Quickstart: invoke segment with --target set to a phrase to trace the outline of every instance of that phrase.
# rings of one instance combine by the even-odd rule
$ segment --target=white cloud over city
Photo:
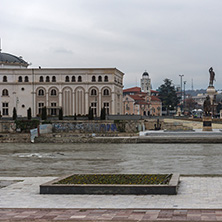
[[[171,79],[176,84],[180,84],[179,74],[183,74],[187,84],[187,88],[191,88],[191,82],[193,78],[194,88],[207,88],[209,80],[209,67],[213,67],[216,74],[215,88],[222,89],[222,65],[221,61],[222,47],[222,32],[221,28],[222,18],[222,0],[116,0],[31,0],[10,0],[0,0],[0,37],[2,41],[2,51],[20,56],[33,65],[29,67],[71,67],[75,68],[94,67],[115,67],[125,73],[124,82],[125,88],[138,85],[142,74],[146,69],[150,76],[154,90],[167,78]]]

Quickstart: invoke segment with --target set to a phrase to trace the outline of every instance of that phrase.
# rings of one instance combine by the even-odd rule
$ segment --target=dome
[[[142,76],[149,76],[148,72],[145,71]]]
[[[0,65],[13,66],[20,66],[27,67],[29,64],[20,57],[15,56],[7,53],[4,53],[0,52]]]

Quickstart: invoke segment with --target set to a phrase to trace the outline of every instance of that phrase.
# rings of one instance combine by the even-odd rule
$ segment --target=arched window
[[[52,76],[52,82],[56,82],[56,77],[54,76]]]
[[[44,82],[43,76],[40,76],[39,81],[40,82]]]
[[[46,76],[46,82],[50,82],[50,80],[49,76]]]
[[[8,96],[9,94],[7,89],[3,89],[2,92],[2,96]]]
[[[97,95],[97,91],[94,89],[93,90],[92,88],[91,93],[92,96]]]
[[[104,96],[108,96],[110,94],[108,89],[104,89],[103,94]]]
[[[18,82],[22,82],[22,76],[19,76],[18,78]]]
[[[108,82],[108,76],[105,76],[104,78],[104,82]]]
[[[57,91],[54,89],[52,89],[50,94],[52,95],[50,96],[56,96],[57,95]]]
[[[94,76],[92,76],[92,82],[96,82],[96,77]]]
[[[98,78],[98,82],[102,82],[102,77],[100,75]]]
[[[75,76],[72,76],[72,82],[73,82],[77,81],[75,80]]]
[[[25,76],[25,81],[24,79],[25,82],[29,82],[29,80],[28,76]]]
[[[43,89],[39,89],[38,94],[38,96],[44,96],[44,94],[45,94]]]
[[[69,81],[69,76],[66,76],[65,81],[65,82],[69,82],[70,80]]]
[[[80,76],[78,76],[78,82],[82,82],[82,77]]]
[[[3,82],[7,82],[7,76],[3,76]]]

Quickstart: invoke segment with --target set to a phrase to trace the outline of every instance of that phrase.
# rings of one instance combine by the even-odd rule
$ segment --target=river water
[[[58,176],[66,174],[79,173],[169,173],[192,174],[222,174],[222,148],[221,144],[13,144],[0,144],[0,176]]]

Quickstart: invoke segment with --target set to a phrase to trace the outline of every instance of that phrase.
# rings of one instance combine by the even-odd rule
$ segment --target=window
[[[92,82],[96,82],[96,77],[94,76],[92,76]]]
[[[65,82],[69,82],[70,80],[69,81],[69,76],[66,76],[65,81]]]
[[[52,78],[52,82],[56,82],[56,77],[54,75]]]
[[[2,112],[3,116],[8,116],[9,115],[8,110],[8,103],[2,103]]]
[[[78,76],[78,82],[82,82],[82,77],[80,76]]]
[[[20,89],[23,91],[26,89],[23,87]]]
[[[104,89],[103,94],[105,96],[109,96],[109,94],[110,94],[108,89]]]
[[[72,76],[72,82],[73,82],[77,81],[75,80],[75,76]]]
[[[18,82],[22,82],[22,76],[19,76],[18,81]]]
[[[43,77],[44,76],[40,76],[39,81],[40,82],[44,82]]]
[[[102,77],[100,75],[98,78],[98,82],[102,82]]]
[[[51,108],[51,114],[52,116],[57,115],[57,109],[55,108]],[[52,102],[54,103],[51,103],[51,107],[56,107],[56,103]]]
[[[52,89],[50,94],[52,95],[50,96],[56,96],[57,95],[57,91],[54,89]]]
[[[2,96],[9,96],[8,90],[7,89],[3,89],[2,92]]]
[[[44,96],[44,94],[45,94],[43,89],[40,89],[38,92],[38,96]]]
[[[46,78],[46,82],[50,82],[50,79],[48,75]]]
[[[97,95],[97,91],[94,89],[92,89],[91,92],[91,96],[93,96]]]
[[[28,76],[25,76],[25,82],[29,82],[29,80]]]
[[[108,114],[109,114],[109,103],[107,102],[104,103],[105,113]]]
[[[25,108],[25,105],[23,103],[22,108]]]
[[[104,82],[108,82],[108,76],[105,76],[104,78]]]
[[[97,104],[98,103],[94,102],[92,103],[91,104],[91,108],[94,116],[97,116]]]
[[[44,107],[44,103],[38,103],[38,113],[41,114],[42,114],[42,108]]]
[[[3,76],[3,82],[7,82],[7,76]]]

